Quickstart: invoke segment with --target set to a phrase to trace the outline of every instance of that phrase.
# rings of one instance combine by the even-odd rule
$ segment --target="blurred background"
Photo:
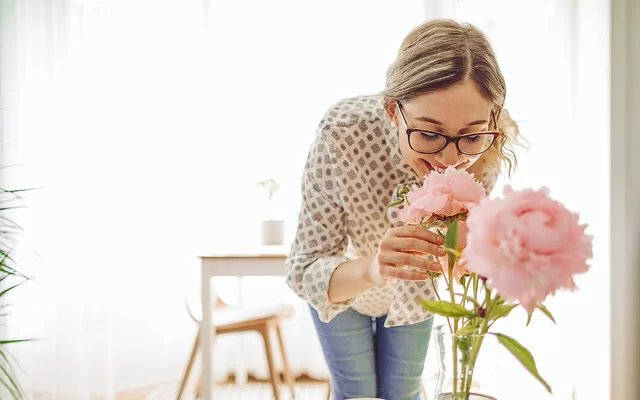
[[[593,270],[578,279],[579,292],[558,294],[547,303],[559,324],[538,317],[525,329],[526,314],[505,326],[535,354],[538,367],[562,399],[609,399],[611,360],[611,216],[612,188],[626,187],[624,181],[612,181],[611,116],[611,3],[603,0],[566,1],[446,0],[328,0],[322,1],[262,0],[0,0],[0,133],[3,188],[40,188],[25,195],[26,207],[13,214],[24,228],[17,254],[19,263],[33,279],[12,293],[13,309],[3,332],[9,336],[42,339],[11,347],[26,392],[38,399],[114,399],[131,390],[179,382],[197,330],[185,310],[184,301],[199,301],[199,255],[259,244],[260,221],[270,213],[285,220],[285,241],[291,240],[299,204],[300,177],[311,139],[325,110],[340,98],[382,91],[386,72],[405,34],[426,19],[444,17],[474,23],[490,37],[507,82],[507,107],[530,146],[518,155],[520,167],[511,177],[502,176],[493,193],[500,194],[507,183],[517,188],[548,186],[553,196],[578,212],[594,237]],[[323,380],[328,375],[306,305],[287,288],[282,277],[214,278],[214,290],[226,303],[250,306],[287,302],[297,313],[285,322],[283,331],[293,374]],[[249,334],[217,341],[214,373],[222,381],[230,374],[268,377],[260,339]],[[255,182],[275,178],[281,186],[271,203]],[[508,379],[532,386],[532,400],[538,385],[522,371]],[[425,372],[427,380],[438,368],[432,361]]]

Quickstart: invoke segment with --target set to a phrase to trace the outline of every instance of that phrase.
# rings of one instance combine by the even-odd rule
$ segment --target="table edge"
[[[265,258],[284,259],[288,256],[285,254],[235,254],[231,253],[229,254],[215,254],[198,256],[201,260],[208,259],[248,259]]]

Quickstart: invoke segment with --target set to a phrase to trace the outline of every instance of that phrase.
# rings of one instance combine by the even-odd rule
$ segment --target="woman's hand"
[[[367,274],[367,279],[377,285],[383,285],[387,279],[418,280],[425,280],[429,278],[428,271],[441,272],[441,267],[439,263],[426,259],[423,255],[433,255],[442,258],[446,253],[443,247],[444,239],[434,233],[416,225],[406,225],[389,229],[386,233],[379,245],[378,252],[374,257]],[[412,267],[422,271],[402,269],[405,267]]]

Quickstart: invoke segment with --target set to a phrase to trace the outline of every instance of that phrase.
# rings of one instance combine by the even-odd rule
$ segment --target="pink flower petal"
[[[550,198],[548,189],[515,191],[507,185],[504,190],[504,198],[484,199],[471,209],[467,220],[468,234],[464,256],[467,261],[467,268],[471,271],[488,278],[491,287],[509,301],[517,301],[528,310],[532,310],[538,304],[561,289],[576,290],[574,275],[588,271],[587,261],[592,257],[592,248],[591,237],[585,234],[586,225],[579,225],[579,218],[560,203]]]

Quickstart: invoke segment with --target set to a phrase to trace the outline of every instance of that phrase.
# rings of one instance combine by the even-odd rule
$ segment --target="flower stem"
[[[472,276],[473,276],[474,295],[474,299],[477,299],[478,297],[478,278],[477,274],[474,273]]]
[[[452,333],[452,344],[453,366],[453,389],[454,399],[458,391],[458,341],[457,337],[455,333],[458,331],[458,327],[459,317],[454,317],[454,325]],[[452,304],[455,303],[455,292],[453,286],[452,268],[449,268],[450,273],[449,275],[448,286]]]
[[[485,302],[487,309],[485,318],[483,318],[479,333],[474,339],[475,342],[469,360],[468,366],[470,372],[464,376],[465,382],[463,382],[463,389],[465,394],[469,393],[471,389],[473,375],[475,368],[475,364],[477,360],[481,346],[489,328],[488,323],[491,313],[497,299],[492,299],[491,294],[491,290],[485,286]]]
[[[458,318],[454,318],[454,328],[455,330],[452,336],[452,345],[453,367],[453,394],[454,398],[457,398],[458,388],[458,378],[459,380],[458,373],[458,339],[455,333],[458,329]]]
[[[441,298],[435,285],[435,282],[433,277],[430,279],[435,293],[439,301],[441,301]],[[451,332],[453,333],[453,329],[450,321],[449,318],[446,318],[448,324]]]
[[[445,281],[446,286],[449,287],[449,280],[446,275],[447,275],[443,269],[442,273],[443,271],[442,275]],[[437,262],[440,263],[440,261],[438,257],[435,257]]]
[[[468,279],[465,279],[464,292],[462,299],[461,305],[465,308],[468,301],[467,300],[467,296],[470,283]],[[466,321],[463,321],[463,325],[464,325],[470,321],[470,319]]]

